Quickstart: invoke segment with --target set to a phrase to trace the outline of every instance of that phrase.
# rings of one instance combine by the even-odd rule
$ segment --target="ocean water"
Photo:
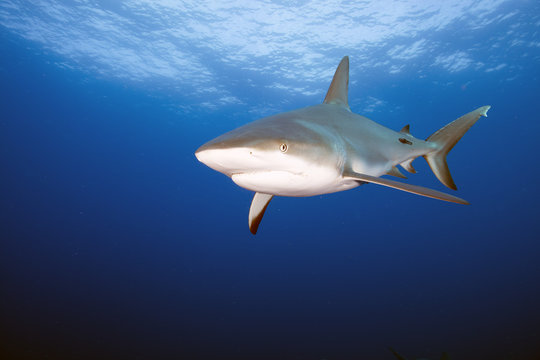
[[[453,359],[537,359],[540,355],[540,200],[539,179],[540,9],[535,1],[379,2],[331,4],[312,2],[175,2],[142,0],[119,3],[76,1],[4,1],[0,6],[0,281],[0,356],[4,359],[395,359],[390,347],[409,359],[439,359],[444,351]],[[448,163],[459,190],[451,193],[469,200],[470,206],[451,204],[369,184],[346,192],[306,198],[277,197],[272,201],[256,236],[251,235],[246,222],[252,194],[197,161],[193,152],[208,140],[257,118],[322,102],[335,68],[344,54],[350,56],[350,109],[397,131],[409,123],[413,136],[424,138],[456,118],[482,105],[492,105],[487,118],[481,118],[448,155]],[[446,191],[421,157],[406,182]]]

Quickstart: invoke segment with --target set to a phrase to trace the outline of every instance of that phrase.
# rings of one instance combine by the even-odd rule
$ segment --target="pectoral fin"
[[[266,194],[257,192],[254,196],[250,208],[248,222],[249,220],[249,227],[252,234],[256,234],[260,223],[263,217],[267,207],[269,203],[273,197],[273,195]]]
[[[465,200],[433,189],[399,182],[383,178],[380,178],[358,173],[351,171],[346,171],[342,176],[363,182],[367,182],[385,186],[412,193],[445,201],[461,204],[470,204]]]

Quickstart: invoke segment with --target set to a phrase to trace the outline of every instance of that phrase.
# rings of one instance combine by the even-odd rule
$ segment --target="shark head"
[[[327,141],[328,134],[322,133],[302,120],[302,112],[293,111],[261,119],[238,128],[209,141],[198,149],[195,154],[197,159],[211,168],[228,176],[238,185],[250,190],[270,194],[288,196],[306,196],[311,193],[310,188],[315,193],[330,182],[337,181],[341,170],[335,165],[340,163],[339,158],[341,154],[334,141]]]
[[[279,114],[258,120],[217,137],[200,147],[195,154],[197,159],[211,168],[231,177],[236,184],[244,188],[260,193],[285,196],[310,196],[344,190],[358,185],[350,181],[343,181],[342,174],[345,161],[345,145],[335,128],[322,125],[335,118],[336,114],[350,113],[347,99],[349,62],[348,57],[344,57],[337,69],[323,104]],[[316,118],[323,121],[312,121]]]

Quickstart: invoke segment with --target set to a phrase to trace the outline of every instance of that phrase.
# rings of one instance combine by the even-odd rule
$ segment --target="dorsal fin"
[[[407,134],[411,135],[410,134],[410,125],[408,124],[404,126],[400,131],[400,133]]]
[[[348,93],[349,71],[349,59],[346,55],[341,61],[338,66],[335,73],[330,86],[323,102],[323,103],[328,104],[333,104],[340,105],[344,107],[350,111],[348,104]]]

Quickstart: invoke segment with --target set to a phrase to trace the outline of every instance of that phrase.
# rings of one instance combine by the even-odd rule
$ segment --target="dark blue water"
[[[528,57],[513,56],[514,80],[489,72],[476,79],[474,71],[444,73],[429,67],[421,75],[404,73],[375,82],[377,87],[366,89],[359,78],[350,88],[351,105],[368,95],[384,99],[400,108],[381,107],[367,116],[395,130],[410,122],[413,135],[423,139],[450,121],[482,105],[493,105],[487,117],[479,121],[449,155],[449,166],[460,191],[455,194],[472,202],[469,207],[450,204],[371,185],[336,194],[309,198],[275,198],[270,206],[255,238],[248,232],[247,216],[252,194],[197,161],[193,153],[203,142],[256,118],[239,103],[204,112],[180,106],[191,98],[129,84],[58,65],[62,57],[4,30],[0,39],[0,185],[1,357],[7,359],[119,358],[150,359],[393,359],[389,346],[409,358],[423,357],[437,359],[446,350],[452,359],[536,359],[540,354],[540,269],[539,154],[540,114],[538,48],[531,48]],[[420,174],[410,176],[408,182],[444,190],[421,158],[413,163]],[[249,89],[237,96],[261,101],[261,106],[272,106],[278,91],[263,99],[264,89],[255,95]],[[281,111],[311,104],[304,100],[291,100]]]

